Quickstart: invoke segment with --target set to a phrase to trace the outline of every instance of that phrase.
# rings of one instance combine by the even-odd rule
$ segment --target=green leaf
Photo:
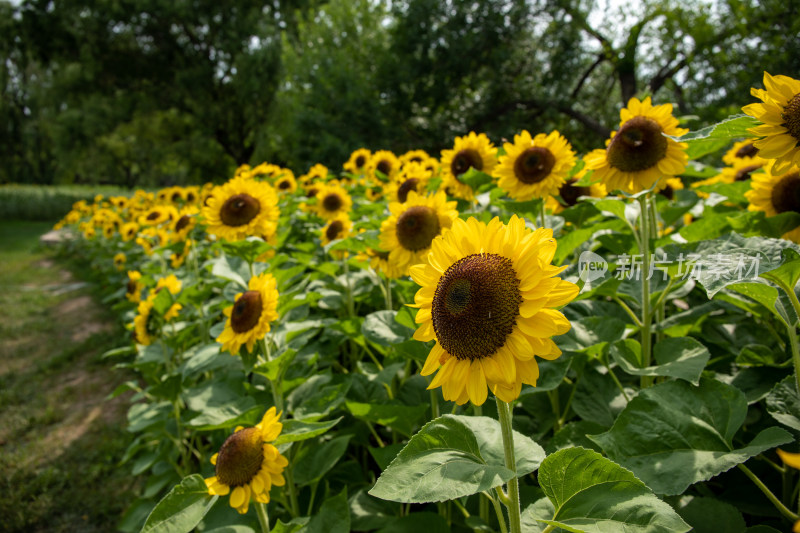
[[[261,375],[274,382],[282,375],[285,368],[293,361],[297,351],[291,348],[285,350],[273,359],[253,367],[252,371]]]
[[[219,497],[209,495],[203,476],[194,474],[183,479],[180,484],[176,486],[159,502],[150,514],[141,530],[141,533],[190,533],[208,512]]]
[[[392,310],[384,310],[372,313],[366,316],[361,329],[362,333],[366,339],[376,344],[383,346],[388,346],[409,340],[413,334],[413,329],[410,329],[395,320],[398,313]]]
[[[654,350],[654,359],[658,365],[641,368],[641,348],[635,339],[627,339],[614,343],[610,349],[610,353],[619,366],[627,373],[640,376],[665,376],[683,379],[697,385],[700,377],[710,357],[708,349],[696,340],[688,336],[678,338],[666,338],[655,345]]]
[[[444,517],[438,514],[430,512],[416,512],[399,518],[394,518],[389,525],[378,530],[377,533],[418,533],[422,532],[429,533],[450,533],[450,528]]]
[[[353,416],[365,421],[391,427],[396,429],[406,435],[410,435],[414,428],[418,422],[428,410],[428,406],[424,404],[420,405],[410,406],[397,403],[393,404],[359,403],[361,402],[346,401],[346,406]]]
[[[668,381],[640,391],[619,416],[609,432],[588,437],[601,446],[611,459],[632,471],[657,493],[669,495],[680,494],[690,485],[699,481],[705,481],[766,450],[792,441],[791,434],[775,426],[763,430],[746,447],[734,449],[732,443],[734,435],[744,422],[747,410],[744,394],[734,387],[717,381],[702,378],[698,388],[683,381]]]
[[[283,429],[279,437],[272,444],[277,445],[309,439],[323,434],[329,430],[344,418],[340,417],[334,420],[323,422],[305,422],[298,420],[291,419],[283,421]]]
[[[581,448],[568,448],[548,456],[542,463],[538,475],[540,485],[553,506],[554,512],[550,517],[546,506],[532,506],[525,510],[533,517],[525,517],[526,521],[531,518],[573,532],[598,533],[615,532],[630,533],[644,531],[651,533],[683,533],[691,529],[669,505],[659,499],[632,473],[594,451]]]
[[[245,280],[249,278],[249,268],[246,262],[236,257],[230,257],[226,255],[222,255],[210,261],[212,268],[212,275],[235,282],[242,288],[246,289],[249,286]]]
[[[770,271],[761,274],[762,277],[774,282],[779,285],[784,285],[792,289],[796,286],[798,279],[800,279],[800,255],[795,249],[787,248],[782,251],[783,263],[778,267]]]
[[[578,381],[571,408],[584,420],[591,421],[609,428],[628,403],[625,397],[608,374],[601,374],[588,364]],[[630,390],[626,392],[630,398],[634,392]]]
[[[444,501],[469,495],[501,485],[514,477],[514,473],[505,467],[500,423],[489,417],[445,415],[430,422],[411,438],[406,446],[382,474],[369,494],[382,499],[407,503],[420,503]],[[536,470],[544,457],[544,450],[532,440],[514,430],[513,435],[518,478]]]
[[[800,431],[800,395],[798,395],[797,384],[794,375],[790,375],[775,385],[766,398],[767,411],[775,420],[784,425],[797,431]]]
[[[345,488],[337,495],[325,500],[318,513],[311,518],[306,527],[301,530],[304,533],[350,533],[350,520],[349,507],[347,497],[347,489]]]
[[[668,136],[679,142],[684,142],[691,145],[700,141],[711,139],[725,139],[729,141],[734,139],[752,137],[748,130],[760,124],[758,120],[743,114],[740,114],[731,116],[724,120],[718,123],[696,131],[690,132],[680,137]]]
[[[691,497],[690,501],[685,505],[677,510],[679,515],[693,528],[693,533],[716,533],[720,532],[733,533],[745,533],[746,529],[745,521],[738,509],[732,505],[716,499],[707,497]]]
[[[623,337],[625,330],[625,323],[621,320],[609,317],[590,317],[571,321],[572,326],[568,332],[553,339],[562,350],[583,352],[597,356],[608,343],[618,341]]]
[[[299,487],[318,481],[338,462],[346,450],[351,437],[347,435],[302,448],[294,460],[293,474],[295,484]]]
[[[459,181],[468,185],[474,190],[477,191],[481,186],[492,182],[493,178],[489,175],[471,166],[466,172],[457,177]]]

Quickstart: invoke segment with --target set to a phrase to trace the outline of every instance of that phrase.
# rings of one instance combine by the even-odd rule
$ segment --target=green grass
[[[91,204],[98,193],[107,197],[116,195],[129,196],[130,190],[109,186],[48,185],[50,186],[17,184],[0,185],[0,219],[13,220],[30,220],[34,221],[47,220],[53,223],[64,217],[71,209],[73,204],[80,200],[84,200]]]
[[[136,480],[131,478],[126,467],[116,466],[132,438],[125,430],[126,399],[105,400],[106,395],[127,378],[99,356],[107,350],[117,346],[127,337],[120,325],[108,322],[88,286],[62,292],[53,289],[75,287],[82,275],[78,269],[72,275],[38,244],[38,236],[50,229],[50,223],[34,222],[0,221],[0,489],[4,496],[0,500],[3,531],[96,532],[114,531],[128,503],[135,498]]]

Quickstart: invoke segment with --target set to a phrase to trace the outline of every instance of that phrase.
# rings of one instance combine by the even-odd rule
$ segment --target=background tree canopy
[[[758,87],[764,72],[797,76],[800,71],[800,3],[780,0],[679,0],[595,2],[591,0],[272,0],[268,1],[154,0],[29,0],[18,4],[0,0],[0,183],[111,183],[132,186],[157,186],[227,180],[236,164],[270,161],[303,173],[318,161],[337,171],[355,148],[405,150],[419,147],[434,155],[471,130],[487,133],[496,143],[526,128],[533,133],[559,129],[580,152],[599,147],[618,121],[618,110],[631,96],[653,95],[657,103],[674,102],[690,128],[725,117],[751,101],[749,87]]]

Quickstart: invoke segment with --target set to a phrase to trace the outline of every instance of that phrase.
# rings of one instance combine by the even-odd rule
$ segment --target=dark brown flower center
[[[473,149],[465,149],[458,152],[453,158],[451,165],[451,172],[457,179],[471,168],[475,168],[477,170],[483,170],[483,161],[479,152]]]
[[[660,194],[669,200],[673,200],[675,194],[674,190],[670,185],[666,185],[664,188],[658,191],[659,193]]]
[[[180,231],[187,227],[190,223],[192,218],[187,215],[183,215],[177,222],[175,226],[175,231]]]
[[[491,356],[505,344],[507,337],[511,334],[519,313],[519,307],[523,300],[519,290],[520,283],[510,259],[496,254],[481,253],[467,256],[457,261],[447,269],[438,282],[432,303],[432,321],[437,340],[444,349],[459,360],[476,360]]]
[[[291,188],[291,182],[287,179],[285,180],[281,180],[278,184],[278,188],[282,190],[286,190]]]
[[[387,176],[389,175],[392,169],[392,166],[390,161],[386,160],[382,160],[376,165],[376,169],[382,173]]]
[[[220,211],[220,217],[223,223],[228,226],[241,226],[247,224],[259,214],[261,206],[259,201],[255,198],[245,193],[241,193],[230,197],[224,203]]]
[[[417,186],[419,182],[419,178],[409,178],[402,183],[398,188],[397,192],[397,196],[400,203],[406,203],[409,192],[417,190]]]
[[[333,220],[328,226],[325,233],[328,240],[332,241],[340,237],[340,235],[343,231],[344,227],[343,223],[339,220]]]
[[[529,147],[516,158],[514,165],[514,173],[518,180],[526,184],[530,185],[538,183],[549,176],[556,162],[555,158],[549,149],[542,147]]]
[[[256,428],[252,427],[240,430],[228,437],[221,447],[216,461],[215,472],[217,477],[220,482],[231,487],[241,486],[250,482],[260,470],[264,459],[263,450],[263,441],[261,431]]]
[[[188,192],[186,197],[186,201],[190,203],[194,202],[196,199],[196,197],[194,193],[192,192]]]
[[[800,144],[800,93],[798,93],[790,100],[784,108],[781,117],[784,121],[782,125],[786,128],[791,136],[795,138],[796,142],[796,146]]]
[[[129,280],[126,287],[126,293],[130,295],[136,294],[135,293],[137,289],[137,282],[133,280]]]
[[[306,196],[307,198],[315,197],[319,191],[317,187],[312,187],[307,189]]]
[[[173,202],[177,202],[182,199],[181,194],[178,192],[174,192],[171,198]]]
[[[432,241],[440,232],[440,226],[438,217],[434,209],[426,206],[412,206],[403,212],[398,218],[396,225],[396,231],[398,240],[401,245],[408,250],[417,251],[430,247]]]
[[[262,311],[262,300],[260,291],[247,291],[240,296],[235,302],[231,314],[231,327],[235,333],[243,333],[251,330],[258,324]]]
[[[771,198],[773,206],[778,214],[791,211],[800,213],[800,173],[796,172],[791,172],[780,179],[773,188]]]
[[[330,193],[325,196],[322,201],[322,205],[325,210],[329,212],[334,212],[338,211],[342,208],[343,204],[343,200],[338,194],[334,193]]]
[[[663,135],[661,126],[654,120],[641,116],[636,116],[626,122],[612,139],[607,149],[607,157],[610,165],[624,172],[637,172],[646,170],[652,167],[665,157],[667,150],[667,138]]]
[[[152,221],[156,220],[161,217],[161,213],[158,211],[152,211],[147,215],[146,219],[150,221]]]
[[[360,155],[356,158],[355,163],[355,168],[360,169],[365,165],[366,161],[366,160],[365,156],[361,155]]]
[[[577,204],[578,200],[581,196],[591,196],[591,191],[590,187],[578,186],[573,185],[577,182],[577,178],[571,178],[562,185],[558,191],[562,201],[560,202],[562,206],[567,207],[573,206]]]
[[[752,172],[761,168],[761,165],[751,165],[753,166],[748,166],[741,169],[736,173],[734,177],[734,181],[745,181],[750,179]]]
[[[385,251],[379,250],[373,250],[373,254],[377,257],[382,260],[388,260],[390,253]]]
[[[735,158],[751,158],[757,155],[759,150],[752,144],[746,144],[739,149],[735,154]]]

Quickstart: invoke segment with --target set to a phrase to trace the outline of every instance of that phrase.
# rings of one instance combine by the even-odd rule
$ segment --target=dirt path
[[[109,321],[107,312],[95,301],[90,287],[32,245],[28,250],[0,251],[0,428],[0,512],[3,531],[91,532],[114,531],[128,502],[133,501],[134,480],[128,475],[130,465],[117,466],[131,439],[125,428],[128,399],[126,395],[110,400],[106,398],[126,377],[123,372],[113,369],[113,362],[101,359],[103,352],[124,343],[125,333],[120,325]]]

